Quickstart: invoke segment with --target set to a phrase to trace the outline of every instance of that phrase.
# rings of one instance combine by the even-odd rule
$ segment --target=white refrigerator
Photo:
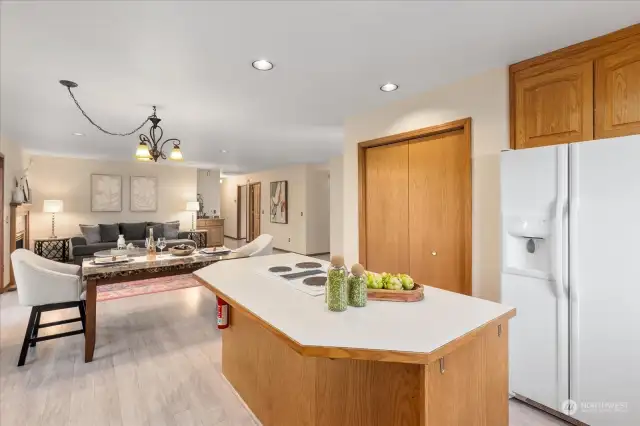
[[[593,426],[640,426],[640,135],[572,144],[502,152],[501,160],[502,261],[501,302],[517,308],[516,316],[510,323],[510,389],[512,396],[539,404]]]

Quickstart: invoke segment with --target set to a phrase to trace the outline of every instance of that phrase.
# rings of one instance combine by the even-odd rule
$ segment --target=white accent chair
[[[37,342],[84,333],[85,329],[85,311],[82,279],[80,273],[81,266],[61,263],[43,258],[28,250],[18,249],[11,254],[11,260],[14,272],[19,302],[22,306],[31,306],[32,308],[19,359],[18,366],[24,365],[29,345],[34,348]],[[40,323],[42,312],[75,307],[79,309],[80,317],[43,324]],[[63,333],[38,337],[38,329],[76,322],[82,322],[82,329]]]
[[[252,241],[236,250],[236,252],[246,255],[250,257],[267,255],[271,255],[273,251],[272,242],[273,240],[273,236],[266,234],[262,234]]]

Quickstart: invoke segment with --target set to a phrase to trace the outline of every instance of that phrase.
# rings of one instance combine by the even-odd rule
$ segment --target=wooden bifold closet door
[[[369,270],[377,272],[402,273],[409,273],[408,183],[408,144],[405,142],[366,149],[366,194],[367,216],[366,224],[367,242],[367,258],[366,265]]]
[[[466,249],[465,238],[470,185],[469,164],[470,160],[468,142],[462,129],[437,135],[413,140],[409,146],[409,268],[412,276],[417,282],[460,293],[467,293],[466,284]]]
[[[367,269],[375,272],[408,273],[419,283],[465,294],[471,294],[470,265],[471,197],[470,153],[469,125],[451,131],[364,149],[364,161],[365,243],[364,259]]]

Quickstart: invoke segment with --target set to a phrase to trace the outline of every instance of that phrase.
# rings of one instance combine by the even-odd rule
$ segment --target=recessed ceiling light
[[[380,85],[380,90],[384,92],[391,92],[397,90],[399,86],[393,83],[387,83],[381,86]]]
[[[257,60],[252,63],[253,67],[258,70],[262,71],[266,71],[270,70],[274,67],[273,63],[270,62],[266,60]]]
[[[220,152],[223,153],[227,153],[229,152],[225,149],[221,149]]]
[[[83,133],[75,132],[72,134],[75,136],[84,136],[84,135]]]

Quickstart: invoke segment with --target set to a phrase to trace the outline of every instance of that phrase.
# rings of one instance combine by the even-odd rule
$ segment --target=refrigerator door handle
[[[554,248],[552,257],[553,261],[553,275],[555,286],[555,295],[558,300],[563,299],[568,292],[565,292],[563,263],[564,225],[564,216],[567,209],[567,190],[568,184],[567,179],[567,147],[560,146],[557,150],[557,193],[554,211],[554,222],[552,238]]]

